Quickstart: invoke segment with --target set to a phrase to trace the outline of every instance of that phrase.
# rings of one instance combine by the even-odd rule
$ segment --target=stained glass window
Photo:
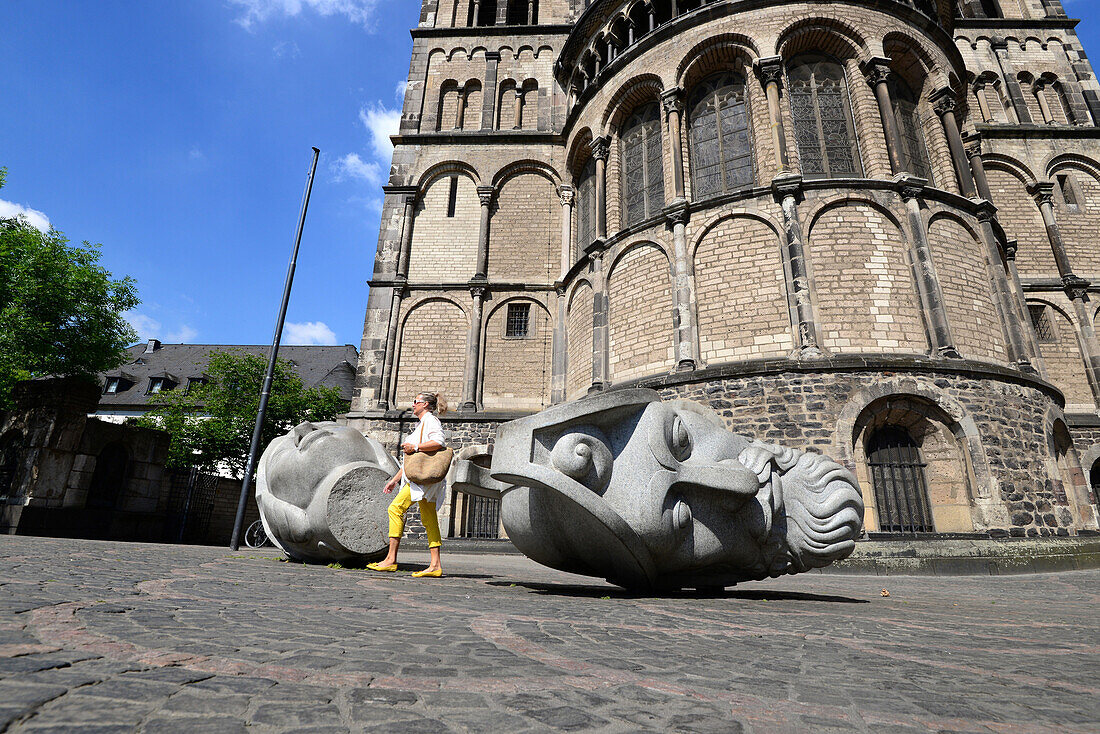
[[[825,57],[817,56],[804,56],[795,60],[788,70],[790,107],[803,175],[807,178],[827,178],[861,176],[862,171],[851,113],[843,66]]]
[[[577,186],[576,210],[577,214],[577,239],[575,257],[595,239],[596,226],[595,159],[590,157],[582,170]]]
[[[622,131],[622,186],[626,225],[634,224],[656,214],[664,205],[664,192],[660,111],[657,103],[653,102],[640,107],[627,119]]]
[[[753,166],[749,118],[743,77],[733,73],[720,73],[706,79],[696,86],[689,99],[689,138],[694,198],[703,198],[738,189],[753,182]]]
[[[902,79],[895,77],[892,81],[891,95],[901,137],[901,148],[902,160],[906,171],[931,182],[931,170],[920,119],[917,109],[917,101],[909,86]]]

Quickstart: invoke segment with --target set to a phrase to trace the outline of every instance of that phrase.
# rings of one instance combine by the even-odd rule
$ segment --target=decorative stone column
[[[483,285],[472,285],[470,289],[472,300],[470,327],[468,334],[464,375],[464,399],[458,410],[462,412],[474,412],[479,409],[478,398],[478,387],[481,381],[480,349],[484,301],[487,290]]]
[[[656,22],[655,18],[656,12],[652,0],[646,0],[645,5],[647,10],[648,20],[648,31],[651,32],[655,30],[656,26]]]
[[[673,231],[673,287],[674,309],[673,315],[675,335],[676,371],[690,371],[696,369],[700,361],[698,350],[698,333],[693,283],[693,268],[686,238],[686,227],[689,217],[687,203],[682,201],[667,214],[667,220]]]
[[[1031,319],[1016,262],[1016,256],[1018,249],[1018,240],[1009,240],[1003,243],[1003,249],[1010,287],[1018,309],[1022,335],[1026,341],[1033,364],[1041,374],[1045,368],[1037,337],[1031,323]]]
[[[1008,54],[1008,41],[1003,38],[994,38],[990,43],[1001,72],[1001,76],[1016,114],[1018,122],[1022,124],[1031,124],[1032,120],[1020,85]]]
[[[890,94],[889,81],[893,72],[890,68],[890,59],[883,57],[873,57],[862,63],[864,74],[876,97],[886,141],[886,145],[893,173],[898,174],[906,171],[907,167],[902,155],[901,135]]]
[[[929,326],[932,351],[942,357],[962,359],[953,343],[942,290],[935,269],[922,210],[921,194],[927,184],[926,180],[913,176],[903,175],[898,178],[899,191],[906,205],[910,229],[913,235],[912,252],[914,274],[919,296],[924,312],[925,320]]]
[[[780,105],[780,88],[782,83],[784,67],[782,57],[776,56],[758,59],[754,66],[759,79],[764,87],[767,101],[772,143],[779,164],[777,173],[781,176],[790,171],[790,166]]]
[[[993,225],[997,209],[988,201],[984,200],[979,202],[977,217],[981,227],[982,241],[985,246],[990,278],[993,288],[996,306],[1005,325],[1005,332],[1011,359],[1020,371],[1027,373],[1035,373],[1020,317],[1009,288],[1004,262]]]
[[[465,86],[458,86],[458,109],[456,115],[456,119],[455,130],[462,130],[464,126],[464,122],[467,104],[467,90]]]
[[[1098,403],[1100,403],[1100,348],[1090,314],[1088,292],[1089,282],[1073,273],[1052,205],[1053,191],[1053,182],[1039,182],[1027,187],[1039,206],[1055,261],[1059,271],[1064,291],[1071,300],[1080,331],[1080,340],[1087,364],[1087,372],[1091,386]]]
[[[685,200],[685,188],[681,126],[684,107],[683,96],[683,90],[676,86],[661,93],[661,101],[668,120],[673,176],[674,200]]]
[[[980,134],[971,134],[964,138],[965,151],[975,183],[978,196],[984,200],[993,202],[993,198],[990,190],[982,156],[981,138]]]
[[[1055,123],[1053,115],[1048,102],[1044,93],[1043,94],[1044,85],[1038,83],[1033,85],[1031,90],[1037,102],[1044,124],[1051,125]]]
[[[969,198],[974,197],[976,193],[974,181],[966,156],[959,126],[954,113],[956,107],[956,103],[953,90],[948,87],[944,87],[933,93],[930,99],[937,114],[941,119],[946,135],[952,158],[953,163],[963,195]]]
[[[491,186],[478,186],[477,191],[481,206],[481,211],[479,235],[479,241],[475,274],[473,279],[484,281],[487,277],[487,272],[489,253],[489,242],[491,207],[497,190]]]
[[[562,207],[561,228],[561,273],[559,277],[563,279],[573,263],[572,230],[572,215],[575,198],[575,192],[572,186],[562,185],[558,190],[560,202]]]
[[[565,401],[567,385],[567,301],[563,282],[559,281],[555,283],[556,317],[554,321],[552,341],[551,390],[551,404],[557,404]]]
[[[595,187],[596,233],[598,238],[607,238],[606,193],[606,166],[610,150],[610,140],[607,136],[593,139],[590,147],[595,163]]]
[[[796,174],[787,174],[773,179],[772,188],[776,199],[780,201],[783,213],[785,238],[786,244],[784,254],[786,262],[787,290],[789,297],[789,308],[798,339],[795,349],[796,357],[823,357],[818,339],[802,231],[797,204],[801,196],[802,178]]]
[[[593,304],[592,373],[593,379],[588,393],[603,391],[610,384],[609,368],[609,303],[603,257],[603,239],[597,239],[592,244],[587,253],[591,261],[591,272],[593,287]]]
[[[400,246],[395,281],[393,288],[390,313],[387,328],[383,367],[379,387],[379,396],[377,407],[384,409],[391,407],[391,386],[394,362],[396,358],[396,338],[401,306],[407,286],[413,226],[418,198],[416,193],[405,194]]]
[[[524,93],[522,89],[517,87],[514,92],[514,122],[513,129],[517,130],[522,129],[522,118],[524,106]]]

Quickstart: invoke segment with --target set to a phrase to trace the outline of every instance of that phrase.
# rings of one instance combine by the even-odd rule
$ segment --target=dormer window
[[[187,389],[188,393],[196,389],[200,388],[207,383],[207,379],[204,377],[194,377],[189,379]]]
[[[159,393],[165,390],[165,385],[166,381],[162,378],[152,378],[149,385],[148,394],[154,394]]]
[[[106,379],[104,390],[104,394],[116,394],[119,392],[120,382],[120,378],[116,377],[112,377]]]

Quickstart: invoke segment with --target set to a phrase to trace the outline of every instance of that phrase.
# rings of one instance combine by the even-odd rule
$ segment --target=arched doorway
[[[23,435],[20,431],[11,430],[0,441],[0,496],[11,496],[18,485],[20,464],[23,455],[24,441]]]
[[[1093,504],[1100,504],[1100,457],[1092,465],[1089,475],[1090,485]]]
[[[126,484],[128,476],[129,452],[122,443],[116,442],[104,447],[98,455],[86,502],[87,508],[109,509],[114,508]]]
[[[868,441],[866,451],[879,517],[879,524],[881,532],[933,532],[935,528],[928,496],[925,472],[926,465],[917,444],[904,428],[887,424],[874,432]]]

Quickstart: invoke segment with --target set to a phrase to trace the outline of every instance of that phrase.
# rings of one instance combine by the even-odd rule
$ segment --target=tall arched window
[[[895,426],[884,426],[876,431],[869,440],[866,450],[879,517],[880,530],[884,532],[934,532],[934,527],[925,478],[925,466],[918,447],[906,430]]]
[[[893,76],[891,94],[893,101],[895,115],[901,135],[901,152],[905,170],[919,177],[931,181],[931,169],[923,134],[923,130],[917,108],[917,100],[908,84],[901,78]]]
[[[590,157],[581,172],[577,185],[576,213],[577,217],[577,240],[574,258],[578,256],[581,251],[590,244],[595,237],[596,227],[596,197],[595,184],[596,180],[595,157]]]
[[[738,189],[753,182],[753,166],[749,116],[746,102],[744,78],[739,74],[724,72],[708,77],[696,86],[689,100],[690,156],[694,198],[703,198]]]
[[[24,442],[22,433],[14,429],[6,434],[0,442],[0,496],[11,495],[17,482],[19,465],[22,459]]]
[[[803,175],[807,178],[827,178],[861,176],[862,172],[846,84],[844,66],[824,56],[806,55],[794,60],[788,70],[791,112]]]
[[[660,110],[656,101],[639,107],[626,121],[623,127],[621,142],[622,164],[622,194],[625,216],[625,224],[629,226],[656,214],[664,205],[663,165]]]

